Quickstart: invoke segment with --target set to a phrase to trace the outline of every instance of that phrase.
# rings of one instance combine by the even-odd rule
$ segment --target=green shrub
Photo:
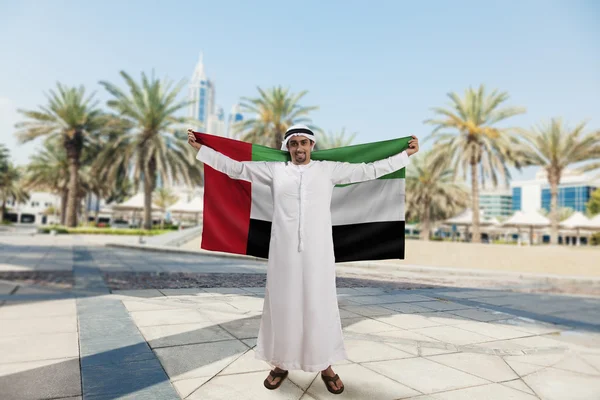
[[[600,231],[599,233],[595,233],[595,234],[591,236],[591,245],[597,246],[600,245]]]
[[[492,243],[495,244],[502,244],[515,245],[518,243],[515,241],[508,241],[501,239],[499,240],[493,240]]]
[[[38,233],[48,234],[53,230],[55,230],[57,234],[65,234],[69,233],[66,227],[61,226],[57,225],[50,225],[50,226],[38,228]]]
[[[47,227],[42,227],[38,228],[38,233],[48,234],[50,231],[55,230],[59,234],[83,234],[90,235],[95,234],[118,235],[154,236],[168,232],[171,230],[165,230],[155,229],[151,230],[135,229],[119,229],[87,227],[68,228],[61,226],[49,226]]]

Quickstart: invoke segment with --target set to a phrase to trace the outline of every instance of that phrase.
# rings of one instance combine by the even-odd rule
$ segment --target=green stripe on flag
[[[315,160],[332,161],[356,163],[368,163],[387,158],[408,149],[408,142],[412,137],[401,138],[371,143],[355,145],[325,150],[319,150],[311,153],[311,158]],[[285,162],[290,160],[289,152],[274,149],[259,145],[252,145],[252,161],[274,161]],[[380,178],[381,179],[400,179],[405,178],[405,168]]]
[[[252,161],[282,162],[290,161],[290,157],[289,152],[278,150],[260,145],[252,144]]]

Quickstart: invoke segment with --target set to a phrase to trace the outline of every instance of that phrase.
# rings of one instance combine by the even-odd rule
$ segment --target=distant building
[[[16,203],[12,200],[7,200],[7,212],[5,215],[5,220],[15,223],[37,225],[42,225],[60,222],[60,196],[46,192],[30,192],[30,199],[25,203]],[[52,214],[46,211],[54,211]]]
[[[550,186],[547,180],[546,171],[542,169],[536,175],[535,179],[523,181],[516,181],[511,184],[512,192],[512,211],[516,211],[531,212],[543,210],[549,211],[551,198]],[[586,204],[589,200],[592,192],[600,186],[600,181],[580,173],[568,169],[563,171],[558,193],[558,208],[570,208],[576,211],[586,212]]]
[[[507,188],[508,189],[486,190],[482,190],[480,193],[480,209],[483,210],[485,215],[489,217],[507,217],[512,215],[512,194],[511,190]]]
[[[222,107],[219,106],[214,114],[209,115],[206,126],[206,133],[207,133],[224,137],[226,136],[225,115]]]
[[[242,122],[244,118],[241,112],[241,108],[239,104],[235,104],[232,108],[229,115],[227,130],[227,136],[234,139],[241,139],[240,133],[236,132],[235,128],[235,124]]]
[[[188,98],[190,102],[188,113],[188,117],[198,120],[200,126],[193,127],[197,129],[206,129],[209,117],[214,113],[215,93],[215,86],[213,82],[207,78],[203,62],[203,57],[201,53],[198,63],[195,68],[190,82]]]

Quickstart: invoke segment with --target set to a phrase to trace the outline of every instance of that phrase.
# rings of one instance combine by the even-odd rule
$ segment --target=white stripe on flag
[[[272,222],[273,204],[273,200],[271,188],[267,185],[256,182],[252,184],[252,200],[250,218],[252,219]]]
[[[374,222],[401,221],[405,220],[405,179],[379,179],[358,184],[334,188],[332,202],[332,225],[344,225]],[[252,201],[250,219],[272,221],[273,201],[270,187],[255,182],[252,186]]]
[[[405,179],[378,179],[348,186],[338,187],[334,188],[331,208],[333,225],[347,225],[372,222],[403,221],[405,218],[404,210],[405,196]]]

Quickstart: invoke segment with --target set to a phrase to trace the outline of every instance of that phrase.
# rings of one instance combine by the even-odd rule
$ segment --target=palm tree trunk
[[[154,190],[155,178],[155,163],[151,161],[147,172],[144,176],[144,229],[148,230],[152,229],[152,194]]]
[[[6,214],[6,199],[3,198],[2,203],[2,205],[0,209],[0,224],[4,221],[4,217]]]
[[[96,224],[98,223],[100,207],[100,193],[96,193],[96,205],[94,215],[94,221]]]
[[[84,223],[86,226],[89,222],[89,200],[90,196],[89,194],[85,196],[84,197],[84,208],[83,213],[84,219]]]
[[[61,209],[60,220],[60,224],[64,226],[65,225],[66,217],[66,211],[67,207],[68,195],[69,192],[67,188],[63,188],[65,189],[62,189],[61,198]]]
[[[421,225],[420,239],[422,240],[429,241],[430,239],[431,222],[430,213],[430,206],[428,203],[424,204],[425,209],[424,211],[422,220],[420,225]]]
[[[77,223],[77,204],[79,196],[77,196],[78,186],[78,162],[74,159],[69,159],[69,172],[70,176],[69,183],[69,189],[67,201],[66,220],[66,227],[76,227]]]
[[[556,171],[549,171],[549,179],[551,195],[551,208],[550,212],[551,228],[551,244],[554,245],[558,244],[558,226],[559,222],[558,207],[558,192],[559,176]]]
[[[472,236],[472,243],[480,243],[481,240],[480,235],[480,225],[479,202],[479,195],[478,176],[477,165],[473,160],[471,163],[471,176],[472,180],[471,184],[472,188],[472,209],[473,213]]]
[[[66,227],[76,227],[77,223],[78,199],[79,186],[78,173],[80,156],[81,144],[81,132],[74,132],[72,137],[65,137],[64,144],[69,162],[69,182],[68,186],[69,190],[66,215]]]
[[[280,149],[281,145],[282,145],[283,139],[285,132],[280,130],[281,129],[277,128],[276,129],[273,136],[272,143],[272,147],[276,149]]]

